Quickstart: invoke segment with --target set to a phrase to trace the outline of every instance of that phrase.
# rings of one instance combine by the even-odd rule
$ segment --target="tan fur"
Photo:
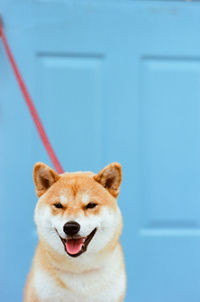
[[[24,301],[31,302],[40,302],[32,285],[31,284],[32,278],[33,280],[34,270],[34,265],[33,265],[31,270],[28,276],[25,287],[24,294]]]
[[[101,184],[115,197],[117,197],[119,193],[120,183],[121,185],[122,174],[121,165],[118,163],[113,163],[107,166],[95,176],[94,177],[95,180]]]
[[[64,203],[64,209],[56,209],[52,207],[52,214],[56,215],[59,212],[66,216],[79,214],[77,212],[83,211],[86,216],[88,212],[84,210],[84,204],[81,199],[83,193],[89,191],[90,195],[91,201],[96,202],[101,206],[105,205],[115,208],[116,204],[115,198],[112,197],[112,195],[108,196],[106,189],[102,190],[102,186],[93,180],[94,176],[90,174],[86,173],[86,174],[82,173],[80,174],[76,173],[72,174],[67,173],[62,175],[59,179],[54,185],[54,186],[49,188],[48,192],[48,198],[45,198],[43,202],[41,203],[47,204],[51,203],[52,205],[59,201],[61,193],[64,187],[65,193],[68,197],[68,202]],[[96,207],[93,213],[98,214],[100,207]],[[36,187],[36,193],[40,190],[39,196],[44,189],[38,190]]]
[[[119,193],[122,175],[121,170],[121,165],[117,163],[112,163],[106,167],[96,175],[90,172],[65,173],[59,176],[53,169],[42,163],[37,163],[34,168],[34,180],[36,188],[36,194],[40,197],[38,205],[41,209],[49,206],[52,215],[56,217],[59,215],[64,218],[84,214],[85,217],[89,217],[90,213],[98,216],[104,206],[114,211],[118,210],[116,200]],[[27,280],[24,295],[24,302],[44,302],[37,295],[34,286],[34,277],[35,271],[39,268],[43,269],[57,285],[57,287],[68,291],[72,290],[68,284],[63,280],[62,274],[66,272],[76,274],[83,274],[87,275],[96,272],[98,275],[98,264],[95,268],[88,265],[80,265],[75,261],[71,261],[70,257],[66,257],[66,255],[61,254],[51,247],[39,231],[39,241],[34,258],[32,267]],[[122,227],[122,223],[120,222],[114,233],[112,239],[108,242],[104,248],[95,255],[94,262],[99,263],[118,248],[119,244],[119,239]],[[87,210],[86,207],[87,203],[83,197],[88,195],[89,201],[98,205],[93,209]],[[125,270],[122,250],[120,246],[120,258],[121,268],[124,273]],[[63,208],[55,208],[55,203],[62,203]],[[124,300],[125,290],[122,295],[117,302],[121,302]],[[63,196],[63,200],[61,201],[61,196]],[[54,302],[49,300],[46,302]]]
[[[36,185],[36,193],[38,196],[39,197],[43,194],[44,194],[47,188],[46,186],[50,186],[59,179],[59,177],[55,171],[46,165],[42,163],[37,163],[39,164],[35,165],[33,177]],[[48,184],[46,183],[45,185],[45,182],[48,182]]]

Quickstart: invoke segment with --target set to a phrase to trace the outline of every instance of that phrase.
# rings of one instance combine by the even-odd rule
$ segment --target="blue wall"
[[[89,170],[96,172],[110,162],[115,161],[121,162],[123,167],[123,181],[119,202],[124,218],[124,230],[122,239],[128,275],[128,286],[126,302],[200,302],[200,174],[200,34],[200,3],[180,1],[132,1],[108,0],[46,1],[0,0],[0,12],[3,16],[5,32],[20,69],[57,154],[66,171]],[[0,42],[0,165],[1,169],[0,212],[0,301],[17,302],[22,300],[23,288],[37,241],[36,231],[33,222],[33,212],[37,199],[34,192],[32,177],[32,167],[37,160],[51,164],[38,136],[14,77],[2,44]]]

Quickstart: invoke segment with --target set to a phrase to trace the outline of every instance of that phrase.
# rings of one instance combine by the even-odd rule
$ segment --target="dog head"
[[[121,165],[118,163],[113,163],[107,166],[96,175],[91,172],[86,172],[66,173],[59,175],[52,169],[43,163],[36,163],[34,167],[34,178],[36,193],[39,198],[35,211],[35,220],[40,238],[44,241],[60,254],[64,254],[70,257],[78,257],[87,251],[87,253],[96,253],[106,248],[113,248],[117,243],[121,233],[122,223],[121,214],[117,204],[117,197],[119,193],[122,174]]]

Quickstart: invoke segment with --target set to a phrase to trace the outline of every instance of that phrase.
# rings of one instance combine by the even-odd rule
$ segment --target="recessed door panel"
[[[59,151],[59,157],[61,161],[65,163],[67,171],[80,170],[90,170],[94,169],[94,162],[100,166],[103,152],[102,139],[102,131],[101,133],[103,119],[102,112],[102,99],[101,95],[102,87],[103,68],[104,57],[100,55],[82,54],[44,54],[40,53],[37,57],[38,64],[37,75],[37,86],[38,96],[37,101],[40,106],[40,111],[45,125],[51,136],[52,143],[56,146],[58,144],[63,144],[63,148]]]

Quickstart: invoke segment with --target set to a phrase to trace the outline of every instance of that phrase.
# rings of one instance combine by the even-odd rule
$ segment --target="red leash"
[[[34,104],[30,96],[22,77],[18,69],[17,65],[10,49],[5,35],[3,29],[2,21],[0,19],[0,37],[2,38],[3,44],[14,72],[15,76],[20,87],[22,93],[24,97],[26,103],[29,109],[31,115],[39,134],[41,139],[52,162],[58,173],[63,173],[64,171],[52,147],[41,121]]]

